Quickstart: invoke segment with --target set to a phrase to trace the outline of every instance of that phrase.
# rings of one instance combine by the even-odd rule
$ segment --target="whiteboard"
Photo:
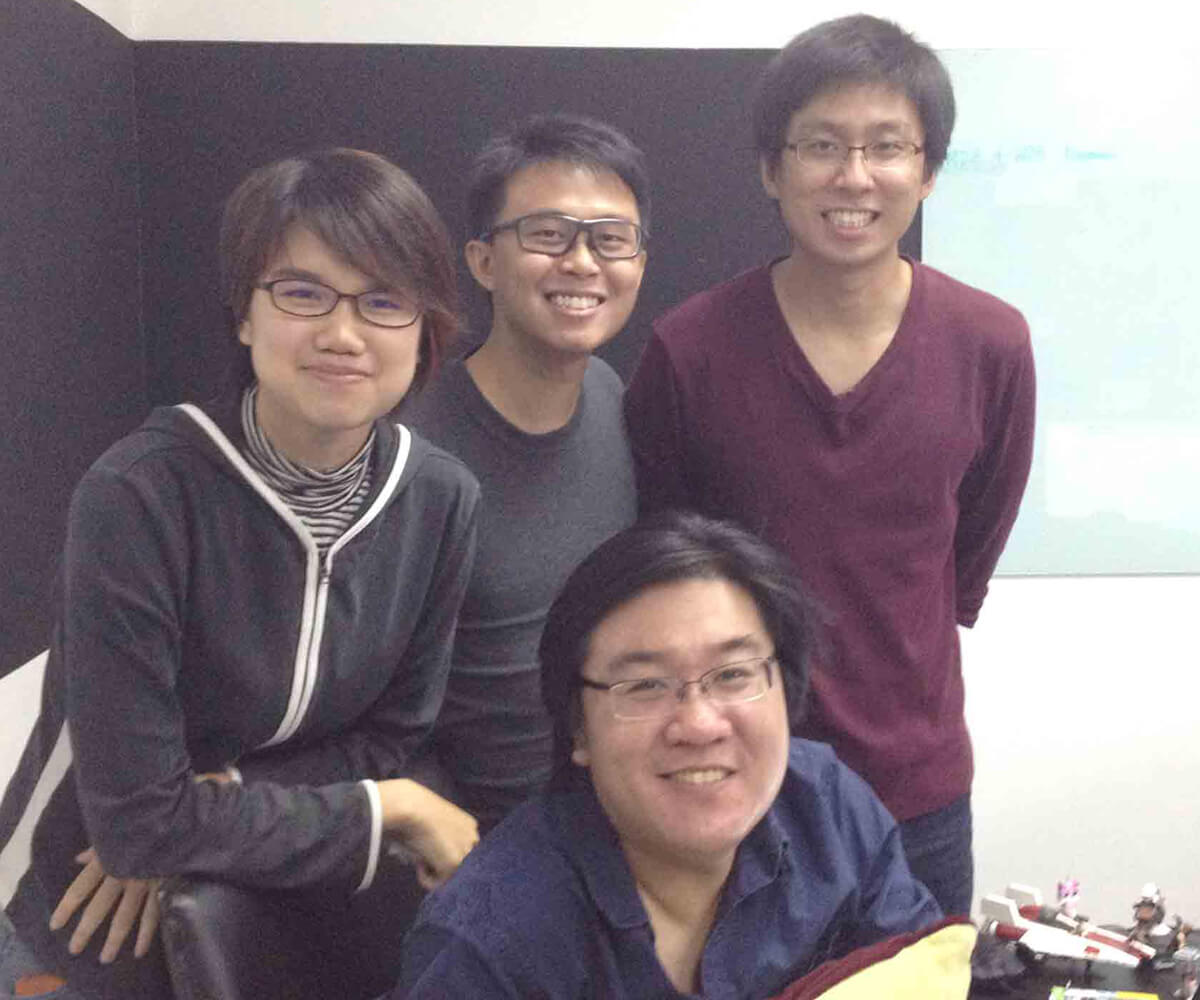
[[[922,259],[1021,308],[1031,326],[1038,377],[1038,419],[1033,470],[1024,504],[998,572],[1010,574],[1200,573],[1200,114],[1200,52],[1137,50],[1132,53],[949,49],[940,53],[954,81],[959,117],[950,153],[924,209]]]

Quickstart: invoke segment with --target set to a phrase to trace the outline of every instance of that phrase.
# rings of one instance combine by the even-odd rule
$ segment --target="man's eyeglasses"
[[[668,716],[683,697],[688,686],[697,685],[702,696],[717,704],[728,705],[750,702],[762,698],[771,686],[771,664],[778,662],[773,655],[724,664],[707,671],[695,680],[684,681],[663,677],[645,677],[606,684],[581,676],[580,683],[584,687],[607,692],[614,716],[622,720],[639,720]]]
[[[791,150],[801,165],[816,168],[831,168],[841,166],[853,150],[861,152],[865,164],[876,168],[891,169],[905,166],[925,149],[922,145],[907,141],[882,140],[860,145],[853,145],[827,138],[807,138],[791,143],[786,143],[783,148]]]
[[[645,232],[638,224],[620,218],[603,218],[584,220],[556,213],[538,213],[520,217],[498,225],[480,235],[479,240],[489,241],[498,233],[514,229],[520,247],[529,252],[553,256],[563,255],[573,247],[581,231],[585,232],[589,249],[596,255],[607,260],[633,259],[642,251],[647,238]]]
[[[342,293],[322,283],[300,279],[278,279],[254,286],[269,293],[275,307],[288,314],[305,317],[319,317],[331,313],[343,298],[351,299],[359,316],[367,322],[381,327],[400,328],[412,325],[421,314],[420,306],[405,295],[385,290],[374,290],[356,294]]]

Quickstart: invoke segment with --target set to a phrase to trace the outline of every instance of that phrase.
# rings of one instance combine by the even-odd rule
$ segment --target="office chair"
[[[299,998],[337,998],[341,1000],[368,1000],[389,992],[399,977],[400,945],[422,895],[410,868],[385,874],[381,865],[381,880],[369,892],[348,898],[335,893],[256,890],[204,878],[174,877],[160,890],[162,939],[176,1000],[295,1000]]]

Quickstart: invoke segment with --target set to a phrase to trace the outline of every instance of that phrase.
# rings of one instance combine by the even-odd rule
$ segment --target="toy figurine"
[[[1077,911],[1077,907],[1080,891],[1080,884],[1076,878],[1067,877],[1057,883],[1057,898],[1059,911],[1073,919],[1081,919]]]
[[[1163,895],[1155,883],[1150,882],[1143,886],[1141,895],[1133,905],[1134,924],[1128,931],[1128,939],[1148,945],[1161,955],[1169,954],[1186,942],[1185,924],[1180,916],[1174,915],[1168,919]]]
[[[1181,986],[1172,994],[1180,1000],[1195,1000],[1200,989],[1200,948],[1189,946],[1184,946],[1175,951],[1173,957],[1180,972]]]

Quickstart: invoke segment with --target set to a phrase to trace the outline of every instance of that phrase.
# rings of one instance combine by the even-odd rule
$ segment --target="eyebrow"
[[[288,265],[282,265],[278,267],[268,269],[266,273],[267,280],[304,280],[334,288],[327,278],[318,273]],[[363,294],[376,291],[389,291],[400,292],[400,289],[393,289],[388,285],[368,275],[369,280],[376,282],[362,292],[353,294]]]
[[[630,216],[619,213],[583,216],[557,209],[550,208],[531,211],[513,218],[527,218],[541,216],[559,216],[584,222],[605,221],[618,221],[625,222],[640,226],[640,221]]]
[[[322,276],[314,272],[288,265],[269,268],[266,273],[274,278],[304,280],[324,284],[328,284],[327,280]]]
[[[636,668],[643,667],[662,666],[668,664],[672,658],[670,652],[665,650],[644,650],[634,649],[621,654],[608,661],[607,666],[609,674],[631,674]],[[744,653],[748,657],[762,654],[761,633],[747,633],[746,635],[729,638],[708,647],[707,654],[717,659]]]
[[[797,127],[797,131],[802,135],[811,134],[815,132],[826,131],[843,134],[851,129],[839,123],[826,120],[819,120],[812,122],[801,122]],[[902,119],[888,119],[869,123],[864,131],[871,132],[892,131],[905,132],[910,131],[913,123]]]

